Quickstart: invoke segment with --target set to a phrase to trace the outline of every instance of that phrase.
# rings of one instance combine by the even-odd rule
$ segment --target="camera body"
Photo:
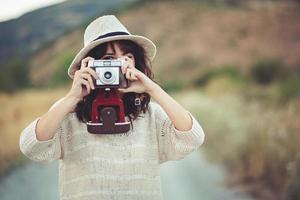
[[[96,88],[127,88],[128,86],[128,81],[125,77],[121,70],[122,65],[124,64],[124,60],[118,59],[114,59],[116,60],[89,60],[88,65],[88,67],[91,67],[97,74],[97,75],[101,78],[97,80],[93,79],[94,80],[94,84]]]
[[[127,88],[129,85],[127,80],[122,72],[121,68],[125,61],[120,59],[115,60],[90,60],[88,63],[88,67],[90,67],[96,72],[100,79],[96,79],[92,78],[94,82],[95,87],[99,89],[96,90],[96,98],[92,101],[91,120],[86,123],[88,132],[94,134],[112,134],[123,133],[129,131],[130,127],[130,122],[125,120],[125,112],[123,100],[121,95],[117,88]]]

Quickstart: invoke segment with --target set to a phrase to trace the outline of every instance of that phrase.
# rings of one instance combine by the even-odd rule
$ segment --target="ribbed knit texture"
[[[187,131],[180,131],[176,129],[167,115],[160,105],[154,102],[150,102],[148,111],[133,122],[133,129],[124,134],[102,135],[88,134],[86,124],[78,121],[75,113],[69,113],[65,118],[53,138],[47,141],[38,141],[36,138],[36,125],[39,118],[30,123],[21,133],[19,143],[21,151],[30,159],[38,162],[47,163],[55,160],[59,160],[59,182],[60,200],[153,200],[161,200],[162,196],[159,172],[159,164],[167,161],[180,159],[197,149],[204,142],[204,133],[200,125],[190,112],[193,124],[191,130]]]

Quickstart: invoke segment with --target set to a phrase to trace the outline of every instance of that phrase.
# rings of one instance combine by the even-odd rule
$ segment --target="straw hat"
[[[82,59],[85,58],[89,51],[95,47],[103,43],[116,40],[130,40],[136,43],[145,49],[146,55],[151,61],[154,59],[156,52],[156,47],[154,43],[149,39],[145,37],[137,35],[132,35],[120,21],[113,15],[106,15],[96,19],[89,24],[85,30],[84,37],[84,46],[77,54],[73,60],[68,70],[68,75],[73,79],[75,71],[79,69]]]

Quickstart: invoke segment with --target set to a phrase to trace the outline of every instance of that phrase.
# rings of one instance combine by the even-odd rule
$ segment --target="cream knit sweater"
[[[191,130],[187,131],[180,131],[176,129],[167,115],[160,105],[154,102],[150,102],[148,111],[133,122],[133,129],[124,134],[98,135],[88,133],[86,124],[78,121],[75,113],[69,113],[65,118],[53,138],[47,141],[37,141],[35,129],[39,118],[30,123],[21,133],[19,145],[22,152],[30,159],[34,161],[45,163],[55,160],[59,160],[59,182],[60,200],[161,200],[162,196],[159,172],[159,164],[167,161],[180,159],[198,148],[204,142],[204,133],[198,121],[189,113],[192,119],[193,124]]]

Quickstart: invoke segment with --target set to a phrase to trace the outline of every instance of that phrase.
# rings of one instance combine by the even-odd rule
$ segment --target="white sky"
[[[30,11],[53,4],[65,1],[66,0],[0,0],[0,21],[6,21],[6,20],[18,17],[23,14]]]

